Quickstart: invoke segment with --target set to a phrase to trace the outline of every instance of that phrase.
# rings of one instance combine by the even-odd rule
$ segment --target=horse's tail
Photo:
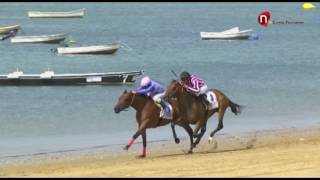
[[[244,106],[240,105],[239,105],[235,103],[230,100],[229,101],[229,105],[231,109],[231,110],[235,115],[239,115],[241,112]]]

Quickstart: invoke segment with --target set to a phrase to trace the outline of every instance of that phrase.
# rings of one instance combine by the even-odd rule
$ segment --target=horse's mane
[[[140,94],[136,93],[135,95],[146,99],[147,100],[152,100],[153,102],[153,99],[151,97],[144,94]]]
[[[135,95],[139,95],[139,96],[147,99],[148,100],[153,100],[151,97],[144,94],[137,94]]]

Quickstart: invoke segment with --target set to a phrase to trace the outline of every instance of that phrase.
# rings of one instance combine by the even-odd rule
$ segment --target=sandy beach
[[[195,149],[193,154],[185,154],[184,152],[188,147],[188,143],[186,139],[177,145],[172,142],[163,142],[156,146],[150,147],[147,153],[147,158],[143,159],[136,158],[140,152],[141,144],[135,144],[128,152],[123,151],[116,153],[104,153],[94,154],[87,156],[81,156],[74,158],[57,158],[49,160],[41,160],[34,157],[35,160],[25,163],[6,165],[0,166],[0,173],[1,177],[320,177],[320,128],[309,128],[307,129],[288,129],[257,132],[239,136],[230,136],[221,134],[216,137],[218,147],[208,143],[206,138],[203,139],[199,146]]]

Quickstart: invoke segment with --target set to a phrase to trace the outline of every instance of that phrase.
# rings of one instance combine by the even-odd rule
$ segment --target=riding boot
[[[169,109],[165,104],[163,100],[160,102],[160,103],[165,113],[168,114],[170,110]]]

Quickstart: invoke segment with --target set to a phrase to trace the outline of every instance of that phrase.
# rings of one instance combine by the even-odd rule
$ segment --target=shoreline
[[[66,153],[54,156],[32,157],[23,163],[0,165],[0,177],[252,177],[256,176],[275,177],[279,176],[284,177],[320,177],[320,155],[317,154],[320,147],[320,127],[313,128],[293,128],[263,131],[259,131],[237,136],[218,134],[215,139],[218,143],[217,149],[213,149],[213,144],[207,144],[207,138],[203,138],[193,154],[185,154],[189,146],[188,140],[183,139],[180,144],[174,144],[173,140],[154,143],[149,143],[147,149],[147,158],[141,159],[136,158],[140,153],[142,144],[138,143],[134,144],[128,152],[120,150],[118,151],[108,152],[102,148],[99,152]]]

